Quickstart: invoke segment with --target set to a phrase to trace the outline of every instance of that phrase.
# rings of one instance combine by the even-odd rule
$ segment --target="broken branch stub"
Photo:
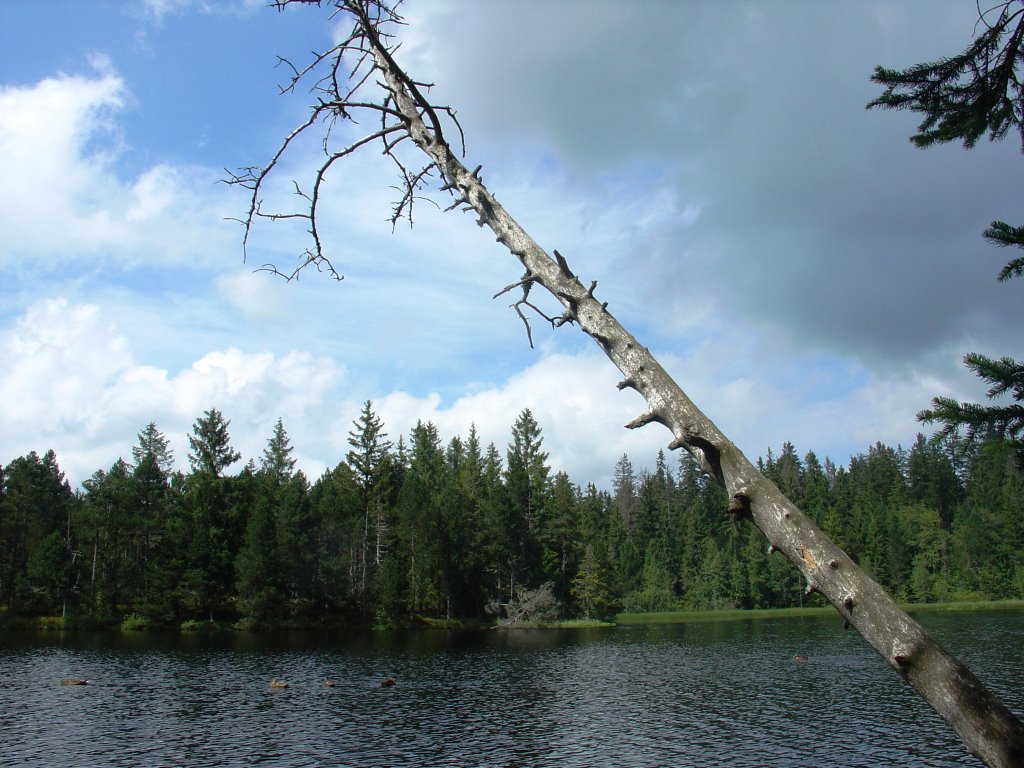
[[[417,84],[398,66],[385,25],[400,23],[394,5],[378,0],[333,0],[334,13],[349,13],[355,25],[352,34],[337,50],[330,75],[316,82],[315,88],[327,91],[334,118],[350,118],[352,112],[376,111],[384,118],[400,120],[405,134],[429,160],[421,172],[411,174],[393,152],[399,141],[391,138],[392,124],[381,139],[398,168],[406,188],[394,215],[408,213],[420,184],[436,169],[442,190],[452,195],[456,206],[476,212],[478,225],[485,226],[525,266],[525,277],[496,295],[521,287],[524,295],[513,306],[531,333],[521,305],[537,309],[527,301],[529,289],[540,284],[565,310],[561,318],[543,317],[554,325],[574,322],[599,345],[624,376],[618,387],[635,389],[647,402],[646,412],[627,426],[635,429],[657,421],[673,433],[669,448],[684,448],[697,458],[703,470],[725,488],[731,499],[729,511],[738,517],[748,517],[768,539],[771,551],[781,551],[805,578],[809,591],[819,592],[914,689],[956,730],[970,750],[990,766],[1005,768],[1024,764],[1024,725],[982,685],[967,668],[947,653],[770,481],[760,473],[693,402],[650,353],[594,298],[596,283],[586,289],[559,252],[551,257],[508,213],[482,182],[479,166],[470,172],[451,148],[442,133],[441,114],[454,121],[454,111],[431,103]],[[315,117],[287,138],[267,169],[248,169],[233,180],[253,193],[245,237],[259,211],[262,184],[294,137],[315,123]],[[380,102],[354,101],[355,91],[374,84],[383,91]],[[317,237],[303,265],[320,265],[324,255]],[[357,85],[341,93],[337,75],[350,70]],[[321,169],[307,215],[315,226]],[[339,150],[341,157],[368,142],[366,137]],[[347,54],[357,62],[348,70],[340,63]],[[278,0],[279,7],[309,0]],[[367,75],[369,66],[380,79]]]

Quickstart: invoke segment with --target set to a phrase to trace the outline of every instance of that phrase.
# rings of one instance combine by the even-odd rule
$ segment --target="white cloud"
[[[295,444],[299,438],[313,438],[313,451],[319,450],[316,434],[324,401],[331,402],[330,392],[343,380],[342,370],[334,362],[299,350],[280,356],[265,352],[246,353],[236,349],[209,351],[184,370],[173,372],[147,362],[139,363],[127,340],[96,305],[74,305],[61,298],[34,303],[11,330],[0,332],[0,348],[9,369],[0,381],[0,401],[16,405],[0,410],[0,445],[3,464],[31,450],[41,452],[53,447],[64,470],[77,483],[97,469],[108,467],[118,456],[128,457],[137,432],[151,420],[172,438],[180,466],[184,466],[191,423],[208,408],[216,407],[232,420],[232,440],[247,457],[258,458],[277,418],[283,417]],[[312,468],[318,471],[324,465],[313,461]]]
[[[146,10],[158,18],[168,13],[179,12],[189,7],[195,3],[195,0],[143,0],[143,4]]]
[[[0,89],[0,164],[6,171],[0,179],[0,228],[5,234],[0,250],[0,268],[11,270],[50,270],[76,263],[89,269],[110,261],[124,265],[204,263],[216,249],[226,246],[232,233],[221,221],[228,212],[215,189],[216,174],[202,169],[157,164],[132,176],[121,167],[129,151],[116,116],[133,102],[123,80],[104,57],[93,57],[91,75],[63,75],[47,78],[31,86],[6,86]]]
[[[166,165],[160,165],[145,171],[131,187],[130,204],[126,212],[127,222],[137,222],[151,220],[167,214],[180,191],[181,180],[180,175],[176,170]]]
[[[44,80],[32,87],[7,86],[0,90],[0,163],[6,169],[0,184],[0,226],[5,232],[5,245],[0,255],[0,264],[9,264],[23,248],[47,243],[55,250],[59,238],[66,246],[94,238],[105,240],[103,229],[109,228],[109,212],[102,203],[105,190],[116,184],[111,175],[112,153],[116,153],[117,139],[110,117],[114,111],[124,106],[127,95],[122,80],[108,71],[91,77],[65,75]],[[107,145],[102,151],[94,142],[102,141]]]
[[[9,371],[0,382],[0,400],[17,405],[0,411],[0,462],[31,451],[56,450],[62,467],[75,483],[129,453],[137,432],[152,419],[171,438],[180,466],[187,466],[187,438],[194,420],[212,406],[230,419],[233,445],[257,462],[278,416],[283,419],[302,469],[313,479],[345,457],[348,435],[365,399],[370,398],[394,443],[420,420],[434,422],[446,442],[457,434],[465,438],[474,423],[484,446],[493,441],[503,457],[516,416],[528,407],[541,426],[552,469],[566,471],[575,482],[608,485],[616,460],[626,452],[637,468],[648,466],[672,438],[656,424],[632,432],[623,426],[645,409],[637,393],[617,390],[618,371],[595,350],[572,354],[549,351],[519,372],[484,388],[465,387],[448,403],[437,392],[417,396],[405,391],[358,392],[348,385],[346,373],[336,362],[299,349],[284,354],[228,348],[206,352],[178,372],[160,367],[158,350],[136,350],[100,307],[53,299],[34,303],[11,330],[0,332],[0,346]],[[912,417],[937,391],[951,391],[940,380],[924,375],[884,379],[857,367],[791,356],[770,360],[773,351],[734,341],[730,347],[711,344],[695,347],[686,358],[663,353],[658,356],[694,400],[752,460],[787,441],[845,465],[851,452],[863,452],[875,441],[909,444],[918,428]],[[838,388],[834,380],[846,377],[847,385]]]
[[[619,391],[616,386],[621,376],[609,361],[594,351],[575,355],[551,353],[497,386],[460,397],[446,407],[435,393],[418,399],[402,392],[385,395],[374,404],[384,423],[407,430],[419,420],[434,422],[445,441],[456,435],[467,437],[471,424],[475,425],[483,445],[493,442],[503,457],[511,436],[512,424],[523,409],[529,408],[541,428],[553,471],[566,471],[575,483],[595,482],[601,487],[606,486],[615,463],[623,453],[628,453],[638,465],[651,464],[658,451],[672,440],[668,431],[655,425],[636,431],[625,430],[624,425],[644,411],[643,401],[631,391]]]
[[[70,306],[64,300],[48,300],[34,305],[18,323],[14,331],[2,335],[6,373],[0,381],[0,400],[7,405],[0,413],[3,424],[1,431],[9,436],[22,435],[40,425],[55,429],[85,419],[118,370],[130,363],[130,357],[122,339],[109,336],[97,308],[93,306]]]

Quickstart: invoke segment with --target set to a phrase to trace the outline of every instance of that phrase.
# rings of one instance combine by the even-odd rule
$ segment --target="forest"
[[[279,418],[258,462],[250,458],[236,475],[225,471],[242,460],[230,443],[229,423],[216,408],[205,412],[192,426],[187,473],[174,470],[173,450],[153,422],[140,431],[130,459],[95,472],[77,491],[65,480],[53,451],[16,458],[1,469],[0,523],[0,620],[62,616],[66,626],[198,627],[207,622],[242,628],[356,625],[402,626],[435,619],[505,620],[568,617],[611,619],[619,611],[787,607],[822,603],[817,595],[806,597],[798,572],[780,555],[771,555],[760,531],[728,514],[726,492],[702,474],[688,452],[671,459],[659,451],[652,470],[636,470],[626,454],[615,465],[609,491],[579,484],[548,466],[541,427],[527,408],[517,416],[504,454],[492,443],[483,447],[474,429],[445,443],[432,423],[419,423],[394,442],[368,400],[348,437],[350,448],[342,462],[312,482],[296,469],[289,437]],[[877,443],[842,467],[786,444],[758,460],[758,467],[869,573],[901,601],[926,602],[1024,597],[1024,487],[1016,444],[1002,439],[976,442],[919,435],[909,450]]]

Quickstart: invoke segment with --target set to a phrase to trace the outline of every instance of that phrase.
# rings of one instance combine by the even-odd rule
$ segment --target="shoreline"
[[[837,614],[833,606],[754,609],[728,609],[701,611],[674,611],[654,613],[621,613],[616,617],[615,624],[622,626],[632,625],[747,620],[827,616]],[[936,603],[900,603],[900,607],[908,613],[947,613],[1006,610],[1024,610],[1024,599]]]
[[[572,619],[541,624],[527,624],[515,626],[484,625],[478,620],[443,620],[419,619],[408,626],[392,628],[404,631],[415,630],[432,631],[455,630],[459,631],[515,629],[587,629],[660,624],[678,624],[830,616],[836,613],[834,608],[827,606],[756,609],[682,610],[647,613],[620,612],[611,622],[594,619]],[[253,629],[242,629],[230,623],[196,622],[177,628],[102,626],[78,623],[74,618],[50,617],[15,617],[0,621],[0,632],[54,632],[101,631],[128,634],[156,632],[171,632],[185,635],[213,633],[303,631],[316,632],[331,628],[373,629],[356,625],[340,627],[336,625],[282,626]],[[1009,600],[936,603],[900,603],[901,607],[910,614],[939,613],[959,613],[985,611],[1024,611],[1024,599]]]

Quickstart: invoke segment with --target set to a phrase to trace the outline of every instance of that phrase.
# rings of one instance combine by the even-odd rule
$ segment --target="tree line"
[[[7,617],[60,616],[98,625],[171,626],[212,621],[247,627],[302,626],[357,623],[394,627],[420,619],[484,619],[524,614],[523,606],[543,603],[570,617],[610,618],[619,611],[786,607],[821,602],[806,595],[798,572],[780,556],[772,556],[761,533],[727,515],[728,498],[686,452],[671,461],[660,451],[651,470],[636,471],[627,455],[618,459],[609,491],[579,484],[548,466],[541,428],[529,410],[520,412],[503,455],[493,443],[483,447],[475,428],[444,443],[433,423],[420,423],[393,443],[369,400],[352,426],[346,458],[313,482],[295,468],[290,440],[280,418],[260,458],[248,461],[236,475],[226,471],[242,457],[231,446],[228,421],[214,408],[196,420],[189,438],[189,472],[176,471],[169,443],[153,422],[140,432],[130,458],[96,472],[75,491],[64,478],[53,451],[18,457],[2,468],[0,491],[0,600]],[[917,602],[1024,597],[1024,484],[1016,445],[1000,438],[982,442],[919,435],[909,451],[877,443],[842,467],[788,444],[758,461],[758,467],[874,578],[901,599]]]

